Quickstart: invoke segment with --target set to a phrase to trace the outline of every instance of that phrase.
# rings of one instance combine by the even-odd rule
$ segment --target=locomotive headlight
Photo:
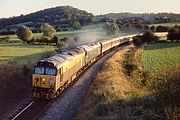
[[[44,77],[43,79],[42,79],[44,83],[45,81]]]

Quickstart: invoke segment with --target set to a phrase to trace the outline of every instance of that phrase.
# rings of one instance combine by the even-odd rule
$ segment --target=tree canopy
[[[56,32],[55,28],[47,23],[43,23],[41,26],[41,30],[42,30],[44,36],[49,38],[50,39],[53,37],[55,32]]]
[[[115,35],[119,30],[119,25],[118,27],[117,23],[113,22],[113,23],[106,22],[105,27],[105,28],[108,32],[109,33]]]
[[[180,30],[176,28],[171,28],[168,32],[167,38],[172,41],[177,40],[177,42],[180,38]]]
[[[78,23],[77,21],[73,23],[73,28],[76,29],[81,29],[81,25],[79,21]]]
[[[30,40],[31,41],[33,33],[32,35],[32,32],[28,27],[24,26],[19,26],[16,32],[17,35],[19,39],[23,40],[23,42],[27,42],[27,44]]]

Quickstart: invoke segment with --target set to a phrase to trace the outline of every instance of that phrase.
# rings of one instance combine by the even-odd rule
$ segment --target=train
[[[90,65],[102,56],[113,49],[122,45],[131,43],[133,37],[139,35],[137,34],[132,34],[134,35],[122,36],[124,37],[119,37],[108,39],[104,39],[94,43],[90,43],[82,45],[70,50],[60,53],[48,58],[38,61],[33,70],[32,78],[32,82],[33,96],[36,98],[48,99],[52,99],[60,95],[61,92],[81,73]],[[160,36],[160,34],[157,35]]]

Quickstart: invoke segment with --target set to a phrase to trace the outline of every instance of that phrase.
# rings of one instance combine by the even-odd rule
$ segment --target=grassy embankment
[[[138,49],[134,48],[130,48],[117,53],[110,59],[105,63],[101,72],[97,76],[94,82],[78,112],[75,118],[79,120],[81,119],[88,120],[92,119],[101,120],[122,120],[157,119],[172,119],[176,120],[180,117],[179,114],[180,105],[179,102],[180,98],[179,93],[180,89],[180,85],[179,81],[180,77],[179,70],[180,70],[179,66],[180,62],[178,52],[180,49],[179,43],[158,43],[147,46],[141,58],[142,48]],[[143,62],[143,68],[140,63],[140,58]],[[157,68],[161,68],[161,70],[153,71]],[[162,65],[163,63],[168,65],[166,66]],[[156,57],[160,58],[158,61]],[[173,66],[174,61],[176,65]]]
[[[55,48],[53,47],[48,46],[32,45],[28,45],[21,43],[4,43],[0,44],[0,78],[1,76],[0,83],[0,98],[1,98],[0,102],[0,106],[8,104],[8,101],[19,97],[21,96],[29,90],[31,90],[31,81],[32,67],[36,64],[34,64],[36,61],[41,59],[45,57],[50,54],[54,54]]]

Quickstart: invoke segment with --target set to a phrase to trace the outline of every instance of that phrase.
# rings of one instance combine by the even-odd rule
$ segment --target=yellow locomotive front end
[[[58,77],[57,76],[57,69],[55,67],[45,66],[36,66],[34,69],[34,71],[32,77],[32,81],[33,95],[35,98],[50,99],[54,98],[56,95],[56,84],[57,84],[56,82]]]

